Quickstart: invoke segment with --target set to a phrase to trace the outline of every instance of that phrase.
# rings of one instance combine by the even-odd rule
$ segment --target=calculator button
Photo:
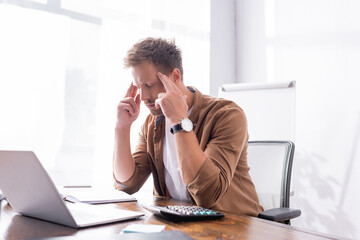
[[[175,221],[197,220],[206,219],[215,219],[220,218],[225,216],[224,214],[208,209],[196,206],[183,206],[176,205],[172,206],[168,206],[163,208],[164,209],[162,213],[162,215]]]

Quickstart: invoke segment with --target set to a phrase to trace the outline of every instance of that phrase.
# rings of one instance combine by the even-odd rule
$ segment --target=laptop
[[[64,225],[75,228],[80,228],[109,223],[138,218],[144,215],[144,213],[119,209],[112,205],[92,205],[80,203],[71,203],[65,202],[48,174],[36,156],[32,151],[0,151],[0,188],[15,212],[23,215]]]

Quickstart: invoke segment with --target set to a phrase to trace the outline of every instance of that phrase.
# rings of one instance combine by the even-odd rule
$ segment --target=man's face
[[[140,94],[140,98],[149,109],[152,114],[158,116],[163,114],[161,108],[155,109],[155,101],[158,97],[158,94],[162,92],[165,93],[166,91],[161,81],[158,79],[157,74],[158,71],[153,63],[149,62],[144,62],[140,64],[133,67],[133,74],[134,80],[133,84],[139,89]]]

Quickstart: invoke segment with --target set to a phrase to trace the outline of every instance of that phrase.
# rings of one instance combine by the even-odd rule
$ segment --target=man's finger
[[[158,72],[157,75],[160,80],[163,84],[166,91],[167,92],[171,91],[173,88],[173,86],[171,84],[171,80],[165,75],[160,72]]]
[[[166,81],[166,83],[168,87],[167,93],[168,92],[170,91],[170,89],[179,93],[179,94],[183,94],[182,93],[178,86],[169,78],[165,75],[161,73],[159,74],[161,74],[166,78],[164,79],[166,80],[162,81],[165,87],[164,81]]]
[[[165,93],[159,93],[158,96],[158,98],[161,98],[167,94]]]
[[[157,109],[161,107],[160,101],[161,103],[161,98],[159,98],[155,100],[155,108]]]
[[[141,103],[140,94],[137,94],[135,100],[135,102],[137,106],[137,110],[140,111],[140,107]]]
[[[125,96],[126,97],[135,97],[138,89],[135,85],[133,85],[132,81],[129,87]]]
[[[136,106],[138,105],[134,100],[133,98],[129,97],[127,98],[126,98],[122,100],[121,99],[121,104],[122,102],[124,106],[130,106],[135,112],[138,107]]]
[[[122,105],[118,107],[118,111],[126,111],[130,113],[132,116],[135,112],[135,111],[133,107],[129,104],[125,105]]]

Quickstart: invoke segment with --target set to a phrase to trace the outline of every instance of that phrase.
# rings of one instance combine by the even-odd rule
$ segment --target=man
[[[233,102],[204,95],[194,88],[186,87],[183,82],[183,73],[181,52],[173,42],[162,39],[148,38],[137,43],[129,50],[125,59],[125,66],[132,69],[134,79],[130,86],[124,99],[118,104],[113,167],[116,188],[131,194],[137,192],[152,172],[154,180],[154,194],[185,201],[192,201],[199,206],[232,212],[236,214],[256,216],[263,210],[259,203],[255,188],[248,173],[249,169],[247,162],[247,144],[248,138],[246,117],[243,111]],[[141,100],[151,111],[141,129],[138,144],[134,153],[131,152],[130,141],[130,127],[139,115]]]

